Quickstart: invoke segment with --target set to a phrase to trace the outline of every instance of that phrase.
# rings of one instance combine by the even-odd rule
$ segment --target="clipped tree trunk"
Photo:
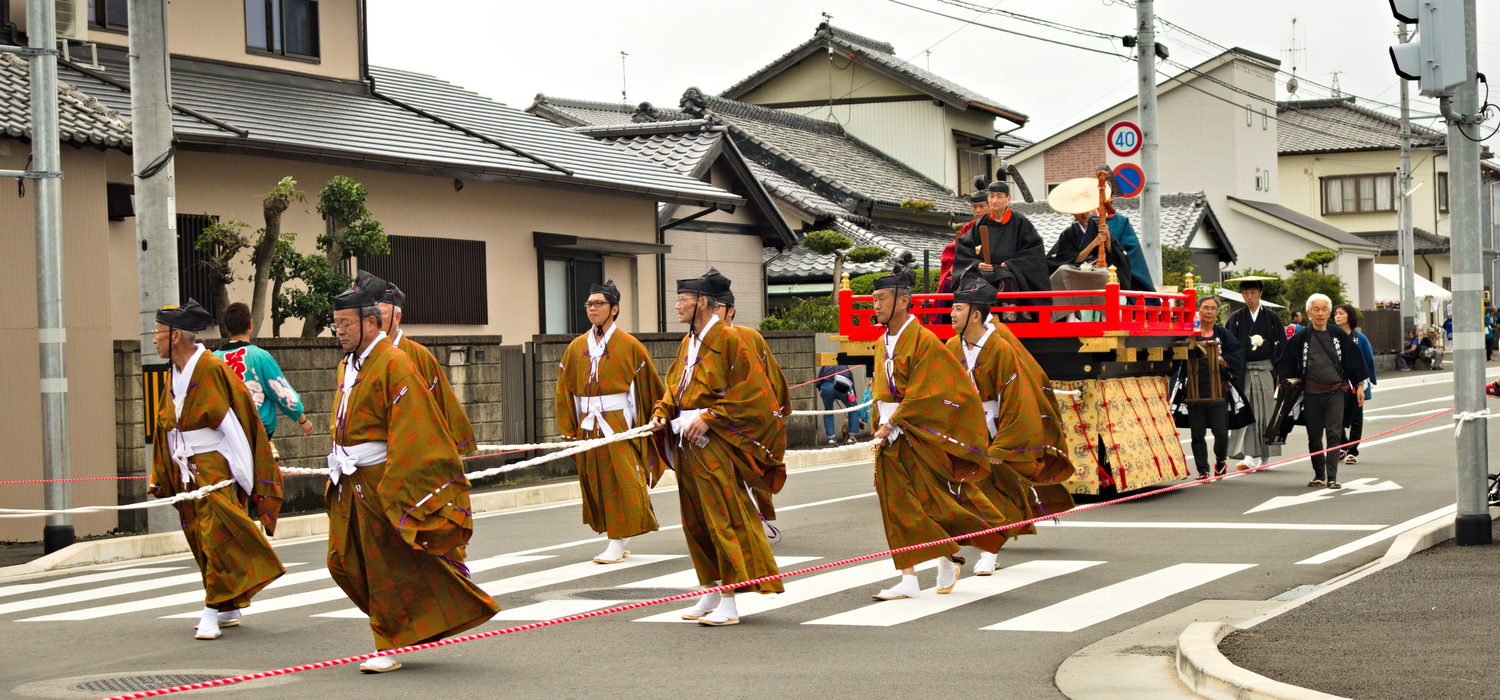
[[[286,198],[278,196],[274,193],[263,200],[263,213],[265,226],[253,248],[251,258],[253,273],[252,301],[251,306],[253,331],[259,331],[269,314],[270,300],[275,297],[267,295],[270,278],[270,268],[281,233],[281,218],[289,203]]]
[[[840,289],[844,263],[844,257],[842,253],[834,253],[834,266],[832,290],[830,297],[831,301],[837,304],[838,294]]]

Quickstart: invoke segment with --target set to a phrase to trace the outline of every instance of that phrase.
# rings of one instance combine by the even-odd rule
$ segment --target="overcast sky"
[[[835,25],[894,45],[899,56],[1032,117],[1020,134],[1035,141],[1134,94],[1136,69],[1118,43],[1054,30],[993,14],[984,15],[937,0],[901,0],[943,14],[1119,53],[1117,57],[1049,44],[926,13],[885,0],[574,0],[560,3],[502,0],[368,0],[371,63],[433,74],[521,109],[530,105],[535,94],[619,102],[622,88],[621,51],[627,52],[625,82],[629,102],[674,106],[688,86],[716,94],[809,38],[826,11]],[[1290,71],[1293,18],[1297,19],[1297,74],[1303,78],[1297,98],[1325,97],[1335,72],[1345,93],[1389,103],[1397,102],[1398,86],[1386,52],[1397,28],[1384,0],[1156,0],[1156,15],[1222,45],[1242,47],[1278,59]],[[975,0],[981,5],[1111,34],[1134,32],[1134,10],[1117,0]],[[1481,0],[1479,10],[1479,70],[1500,78],[1500,10]],[[1193,66],[1219,51],[1171,28],[1157,28],[1173,59]],[[1436,113],[1436,104],[1415,99],[1415,110]],[[1284,76],[1278,97],[1285,99]]]

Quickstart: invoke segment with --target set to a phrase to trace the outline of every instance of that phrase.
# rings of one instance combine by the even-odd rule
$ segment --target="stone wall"
[[[323,467],[329,447],[329,427],[337,381],[335,373],[342,354],[332,338],[257,338],[255,343],[272,354],[303,401],[305,410],[314,424],[314,433],[307,437],[284,415],[278,419],[278,433],[273,438],[283,467]],[[461,402],[465,405],[479,443],[500,443],[502,431],[500,349],[500,336],[414,337],[429,348],[444,366]],[[115,369],[117,475],[138,476],[149,474],[142,450],[144,439],[142,390],[138,341],[115,341],[114,354]],[[315,476],[288,476],[285,481],[285,513],[322,509],[323,479]],[[144,501],[145,479],[132,479],[119,481],[119,503]],[[144,511],[128,511],[121,514],[121,531],[145,531]],[[502,458],[484,458],[465,461],[466,471],[488,467]],[[211,340],[204,342],[211,350],[225,341]]]
[[[537,439],[541,441],[558,439],[554,415],[555,388],[559,362],[567,346],[575,337],[570,335],[541,335],[534,338],[529,356],[534,366],[533,412]],[[813,379],[816,359],[814,342],[815,334],[807,331],[769,331],[763,333],[789,384],[795,385]],[[674,361],[684,334],[679,333],[647,333],[635,334],[652,356],[658,371],[664,376]],[[789,426],[788,446],[803,447],[815,444],[821,434],[816,416],[795,416]],[[815,410],[816,395],[811,384],[792,390],[793,410]]]

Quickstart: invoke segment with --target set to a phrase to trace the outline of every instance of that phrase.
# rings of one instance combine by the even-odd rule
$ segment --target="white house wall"
[[[765,315],[763,291],[765,282],[762,261],[763,244],[759,236],[670,229],[664,232],[666,243],[672,246],[672,252],[666,256],[666,275],[668,299],[675,297],[675,280],[701,276],[709,267],[715,267],[733,282],[737,309],[736,321],[752,327],[758,325]],[[673,331],[676,319],[668,308],[667,328]]]

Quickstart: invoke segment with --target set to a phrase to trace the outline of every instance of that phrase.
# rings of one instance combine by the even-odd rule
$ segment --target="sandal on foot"
[[[1341,483],[1334,481],[1330,481],[1326,483],[1326,488],[1331,489],[1343,489]]]
[[[1308,482],[1307,485],[1309,487],[1325,487],[1327,483],[1321,480],[1315,479]]]

